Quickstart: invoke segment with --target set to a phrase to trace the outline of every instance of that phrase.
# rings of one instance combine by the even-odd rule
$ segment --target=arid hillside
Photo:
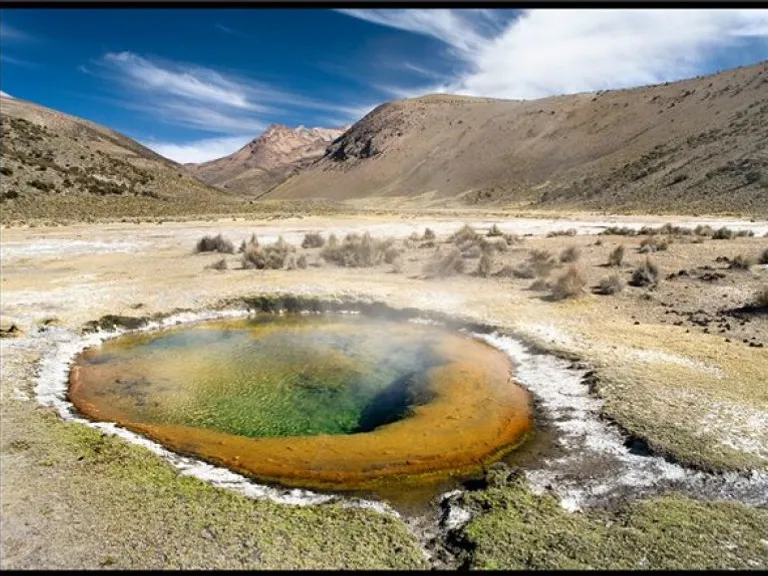
[[[344,128],[336,129],[308,128],[300,127],[293,129],[279,125],[270,125],[265,132],[231,155],[204,163],[186,165],[190,172],[205,182],[243,195],[258,196],[268,191],[322,156],[330,143],[344,133]]]
[[[157,154],[133,140],[100,125],[22,100],[0,97],[1,134],[0,197],[4,222],[13,217],[82,217],[90,211],[106,214],[161,213],[192,203],[203,209],[231,201],[231,194],[211,187],[191,177],[183,167]]]
[[[709,76],[653,86],[553,97],[531,101],[507,101],[445,95],[433,95],[389,103],[376,108],[332,144],[323,158],[271,191],[269,198],[325,198],[372,202],[388,207],[439,206],[455,202],[535,209],[574,209],[694,213],[737,213],[768,216],[768,62]]]

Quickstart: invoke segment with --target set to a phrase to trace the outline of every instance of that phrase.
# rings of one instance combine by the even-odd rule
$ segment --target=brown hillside
[[[299,171],[313,161],[323,156],[329,143],[343,134],[344,129],[300,128],[292,130],[284,126],[272,125],[261,135],[236,152],[226,157],[199,164],[188,164],[187,167],[191,173],[207,183],[244,195],[257,196],[271,189]]]
[[[340,200],[385,197],[405,199],[420,205],[440,205],[447,201],[538,208],[566,208],[694,213],[731,212],[768,215],[768,62],[757,65],[730,70],[717,75],[654,86],[554,97],[531,101],[509,101],[438,95],[393,102],[376,108],[332,144],[323,158],[273,190],[269,198],[328,198]]]
[[[192,203],[215,206],[230,199],[230,194],[211,187],[190,176],[183,167],[157,154],[129,138],[97,124],[22,100],[0,97],[0,118],[2,133],[0,144],[0,199],[4,221],[29,217],[79,217],[101,211],[105,217],[111,215],[166,213],[180,206]]]

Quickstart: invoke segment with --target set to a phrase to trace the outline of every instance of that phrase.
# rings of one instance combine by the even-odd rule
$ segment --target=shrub
[[[463,273],[465,266],[459,250],[454,248],[444,255],[437,253],[426,263],[422,271],[425,276],[429,278],[436,277],[444,277]]]
[[[535,249],[530,252],[527,262],[527,266],[532,270],[536,277],[542,278],[547,277],[555,265],[555,261],[550,251]]]
[[[760,308],[764,308],[768,309],[768,286],[765,286],[757,290],[754,297],[754,306]]]
[[[511,273],[514,277],[524,279],[532,279],[537,277],[537,274],[533,267],[530,264],[526,263],[511,269]],[[501,271],[503,272],[507,272],[507,266]]]
[[[758,258],[758,263],[768,265],[768,248],[766,248],[760,255]]]
[[[616,274],[611,274],[611,275],[601,280],[598,285],[596,291],[597,293],[605,295],[611,295],[622,291],[624,287],[624,281]]]
[[[207,269],[211,269],[219,271],[223,271],[228,269],[228,264],[226,259],[223,258],[205,267]]]
[[[608,260],[608,265],[612,267],[617,267],[621,266],[624,257],[625,251],[624,245],[618,245],[610,254]]]
[[[196,247],[196,252],[212,252],[212,251],[229,254],[234,253],[234,246],[230,240],[224,238],[220,233],[216,236],[205,236],[198,241]]]
[[[296,266],[300,269],[306,269],[308,264],[307,261],[306,256],[302,254],[299,257],[296,261]]]
[[[433,230],[432,231],[429,227],[425,228],[424,233],[422,239],[425,240],[434,240],[436,239],[436,235]]]
[[[694,230],[694,234],[698,236],[713,236],[714,232],[713,228],[709,225],[700,225],[702,224],[696,226]]]
[[[749,230],[740,230],[735,232],[734,233],[734,237],[754,237],[755,233],[753,231]]]
[[[238,250],[239,253],[243,253],[248,246],[259,247],[259,242],[254,232],[248,241],[243,240]]]
[[[470,244],[459,248],[463,258],[472,259],[478,258],[485,253],[481,247],[477,244]]]
[[[569,228],[565,230],[559,230],[551,231],[546,235],[547,237],[570,236],[574,236],[577,234],[577,230],[574,228]]]
[[[547,291],[551,289],[551,285],[545,280],[541,279],[537,279],[530,285],[529,289],[533,291],[542,292]]]
[[[739,254],[730,261],[729,267],[730,269],[747,270],[751,267],[753,263],[752,258]]]
[[[485,278],[489,277],[492,271],[493,264],[493,260],[489,253],[483,253],[478,263],[478,266],[476,272],[478,276]]]
[[[666,239],[661,239],[654,236],[650,236],[642,241],[640,245],[639,252],[644,253],[662,251],[666,251],[670,242]]]
[[[297,267],[296,259],[294,255],[293,254],[289,254],[286,259],[285,266],[286,270],[295,270]]]
[[[570,264],[565,273],[558,278],[552,287],[552,295],[556,300],[560,300],[568,298],[574,298],[578,297],[584,293],[584,289],[586,285],[586,281],[577,264]]]
[[[302,248],[322,248],[325,243],[325,239],[320,233],[314,232],[305,234],[304,238],[301,245]]]
[[[384,261],[388,264],[393,264],[400,257],[401,251],[394,246],[390,246],[385,249],[384,254]]]
[[[253,245],[249,244],[243,254],[242,261],[243,268],[250,269],[282,269],[289,254],[296,249],[289,244],[280,236],[276,242],[270,245],[263,246]]]
[[[562,263],[571,263],[576,261],[579,259],[581,252],[579,248],[575,246],[570,246],[562,251],[559,256],[559,261]]]
[[[448,242],[457,245],[464,243],[469,242],[475,243],[478,238],[478,234],[467,223],[463,227],[453,234],[448,238]]]
[[[339,243],[338,239],[335,234],[332,233],[328,238],[327,243],[327,247],[332,248],[333,248],[337,247]]]
[[[658,283],[660,272],[658,266],[648,258],[646,258],[645,262],[634,270],[632,276],[630,283],[634,286],[642,287],[645,286],[654,286]]]
[[[370,267],[382,263],[388,251],[391,259],[399,255],[399,251],[395,253],[390,250],[395,242],[391,239],[383,241],[371,237],[370,233],[366,232],[362,237],[357,234],[348,234],[342,243],[335,246],[331,245],[330,240],[321,253],[321,257],[326,261],[345,267]]]
[[[495,224],[493,224],[490,228],[487,234],[488,237],[498,237],[503,236],[503,233],[499,227]]]
[[[518,235],[510,233],[506,233],[504,234],[503,235],[503,239],[506,243],[509,246],[522,241],[520,237]]]
[[[398,274],[403,272],[404,263],[403,262],[402,258],[398,257],[392,263],[392,267],[391,272],[394,273]]]
[[[612,226],[607,228],[601,232],[601,235],[613,235],[632,236],[636,234],[636,232],[634,229],[627,227],[620,227]]]
[[[723,239],[728,240],[734,238],[734,232],[730,229],[726,227],[721,227],[714,232],[712,236],[713,239],[719,239],[717,240]]]

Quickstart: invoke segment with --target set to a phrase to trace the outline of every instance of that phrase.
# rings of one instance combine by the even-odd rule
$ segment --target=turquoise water
[[[265,315],[255,318],[231,321],[220,321],[144,335],[125,337],[111,341],[81,357],[84,393],[121,411],[127,419],[149,423],[180,424],[251,437],[274,437],[364,433],[406,417],[413,406],[428,402],[431,397],[424,371],[444,363],[436,349],[446,332],[436,327],[355,316]]]

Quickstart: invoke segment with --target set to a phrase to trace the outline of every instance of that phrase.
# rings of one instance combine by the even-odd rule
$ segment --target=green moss
[[[615,511],[593,510],[587,513],[567,513],[552,495],[537,496],[531,493],[522,477],[516,477],[505,485],[490,486],[487,490],[464,494],[462,504],[474,510],[476,517],[460,532],[459,541],[464,551],[462,559],[468,567],[486,569],[634,569],[690,569],[755,568],[768,566],[768,548],[764,539],[768,533],[768,511],[729,502],[699,502],[674,493],[633,502]]]

